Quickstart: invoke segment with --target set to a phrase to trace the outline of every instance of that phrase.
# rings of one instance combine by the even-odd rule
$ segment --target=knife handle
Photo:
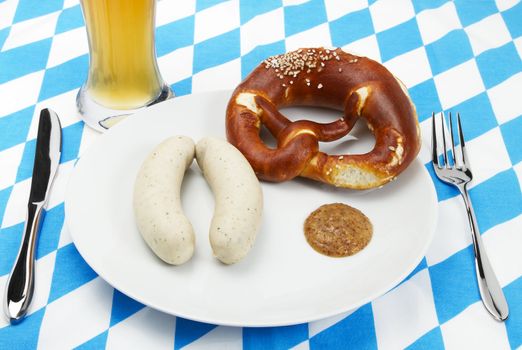
[[[34,288],[34,269],[36,241],[38,236],[41,220],[43,213],[43,202],[39,203],[29,203],[27,210],[27,218],[25,223],[23,236],[19,252],[10,275],[7,282],[4,310],[11,323],[15,323],[23,318],[27,311],[33,296]]]

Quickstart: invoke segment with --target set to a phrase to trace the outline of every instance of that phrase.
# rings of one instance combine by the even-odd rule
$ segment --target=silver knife
[[[53,110],[43,109],[40,114],[32,179],[26,218],[21,245],[12,270],[8,279],[6,289],[4,301],[4,310],[11,323],[15,323],[24,317],[31,302],[34,290],[34,268],[36,243],[43,214],[43,209],[47,201],[53,179],[58,168],[61,154],[61,126],[58,116]]]

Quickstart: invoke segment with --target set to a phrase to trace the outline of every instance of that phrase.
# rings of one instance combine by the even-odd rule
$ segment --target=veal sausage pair
[[[184,174],[195,158],[215,196],[215,209],[209,232],[210,243],[216,258],[226,264],[236,263],[249,253],[260,225],[263,204],[262,191],[258,180],[248,162],[238,150],[227,142],[211,137],[204,138],[195,145],[191,138],[176,135],[164,141],[149,154],[138,173],[134,190],[134,209],[137,226],[144,240],[157,256],[169,264],[179,265],[189,260],[194,253],[195,236],[191,223],[184,214],[181,205],[180,189]]]

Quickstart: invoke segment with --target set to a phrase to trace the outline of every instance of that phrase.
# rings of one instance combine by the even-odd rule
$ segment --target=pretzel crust
[[[234,91],[228,104],[226,116],[227,139],[245,155],[259,178],[263,180],[277,182],[289,180],[297,176],[301,176],[339,187],[358,189],[366,189],[381,186],[394,179],[414,160],[420,149],[420,132],[415,108],[403,84],[382,65],[368,58],[356,56],[345,52],[340,49],[330,50],[322,48],[304,48],[281,55],[270,57],[253,70]],[[319,150],[319,141],[324,142],[334,141],[348,134],[359,117],[364,118],[375,137],[375,146],[369,153],[361,154],[329,155]],[[343,112],[343,117],[333,123],[323,124],[307,120],[300,120],[292,122],[279,112],[280,108],[288,106],[315,106],[336,109]],[[260,137],[261,123],[277,138],[277,149],[271,149],[264,144]]]

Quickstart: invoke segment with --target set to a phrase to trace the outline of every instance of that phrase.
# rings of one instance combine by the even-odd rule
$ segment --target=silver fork
[[[475,216],[468,192],[467,186],[472,179],[472,173],[469,166],[469,160],[466,151],[465,143],[461,123],[460,114],[457,114],[457,129],[460,145],[460,156],[456,153],[456,149],[453,136],[453,125],[451,113],[449,113],[449,127],[451,143],[451,154],[447,146],[445,128],[445,122],[444,115],[441,111],[440,116],[440,126],[442,138],[442,146],[443,162],[439,158],[438,144],[441,142],[437,139],[436,124],[436,116],[434,112],[432,115],[432,162],[435,173],[439,179],[458,188],[464,200],[472,235],[475,259],[475,265],[479,289],[482,301],[485,307],[492,315],[496,319],[500,321],[506,320],[509,313],[508,306],[501,287],[495,275],[488,258],[485,249],[476,221]]]

